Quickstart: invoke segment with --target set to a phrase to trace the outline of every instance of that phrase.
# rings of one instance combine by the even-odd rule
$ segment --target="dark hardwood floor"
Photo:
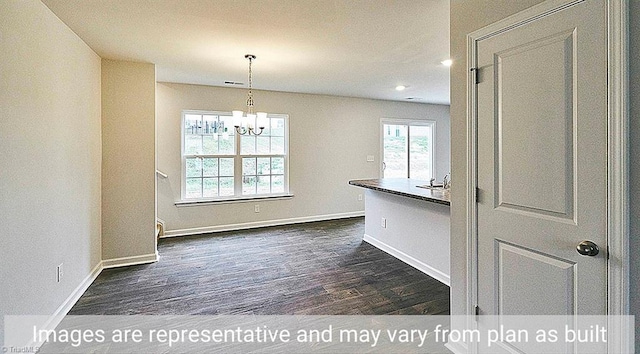
[[[69,315],[178,314],[182,315],[235,314],[275,315],[302,314],[316,315],[449,314],[449,287],[362,241],[364,230],[364,218],[347,219],[250,230],[165,239],[159,241],[160,262],[151,264],[104,270],[70,311]]]

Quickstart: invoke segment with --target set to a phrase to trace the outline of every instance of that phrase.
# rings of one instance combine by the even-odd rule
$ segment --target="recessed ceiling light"
[[[398,91],[402,91],[406,89],[406,86],[402,85],[397,85],[395,89]]]
[[[407,97],[404,99],[409,100],[421,100],[424,98],[418,97]]]
[[[441,64],[445,66],[450,67],[452,65],[453,61],[450,59],[448,59],[441,62]]]

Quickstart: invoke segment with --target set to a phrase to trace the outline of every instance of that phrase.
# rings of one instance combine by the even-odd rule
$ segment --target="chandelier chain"
[[[248,112],[250,114],[254,114],[254,105],[252,91],[252,63],[253,57],[250,56],[248,57],[249,61],[249,72],[248,77],[249,87],[247,100]]]
[[[246,116],[243,116],[243,112],[238,110],[232,112],[234,119],[234,125],[236,132],[240,135],[260,135],[264,131],[265,125],[265,119],[267,119],[267,114],[263,112],[254,113],[254,105],[252,87],[252,63],[256,56],[252,54],[246,54],[245,58],[249,60],[248,83],[248,89],[247,100],[246,102],[248,111]]]

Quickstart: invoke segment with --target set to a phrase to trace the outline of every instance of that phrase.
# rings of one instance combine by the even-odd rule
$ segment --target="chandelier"
[[[242,111],[238,110],[232,111],[235,130],[239,135],[261,135],[267,123],[267,113],[261,112],[254,113],[254,104],[252,90],[252,63],[256,58],[256,56],[251,54],[246,54],[245,58],[249,60],[249,66],[248,83],[249,87],[246,104],[247,106],[247,111],[246,116]]]

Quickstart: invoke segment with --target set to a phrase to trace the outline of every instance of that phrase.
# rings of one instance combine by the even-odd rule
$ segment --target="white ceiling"
[[[253,86],[258,89],[372,98],[404,101],[411,96],[415,102],[449,104],[449,69],[440,63],[449,56],[449,0],[42,0],[51,10],[103,58],[156,63],[158,81],[224,86],[225,80],[247,84],[248,62],[243,56],[248,53],[256,55],[253,67]],[[396,85],[408,86],[401,92],[395,90]]]

